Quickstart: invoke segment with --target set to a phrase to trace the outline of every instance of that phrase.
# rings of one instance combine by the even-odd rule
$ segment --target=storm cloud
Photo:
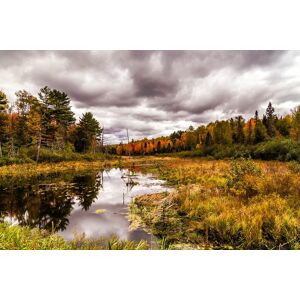
[[[15,92],[21,89],[25,89],[36,95],[44,85],[65,91],[71,98],[74,111],[78,117],[84,112],[91,111],[105,128],[106,143],[118,143],[126,140],[126,128],[130,129],[130,137],[136,139],[146,136],[151,137],[170,134],[174,130],[184,130],[190,125],[197,126],[214,120],[227,118],[241,113],[246,117],[253,115],[256,108],[262,115],[268,102],[272,101],[278,113],[289,113],[291,109],[300,104],[300,51],[0,51],[0,89],[6,92],[12,102],[15,98]]]

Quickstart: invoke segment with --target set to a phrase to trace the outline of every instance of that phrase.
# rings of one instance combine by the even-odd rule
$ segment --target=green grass
[[[113,236],[108,239],[101,238],[97,239],[86,239],[83,235],[77,236],[70,242],[66,241],[59,235],[35,228],[34,230],[27,227],[23,227],[15,225],[10,227],[7,223],[0,223],[0,250],[143,250],[148,249],[148,244],[144,241],[137,242],[131,241],[123,241]]]

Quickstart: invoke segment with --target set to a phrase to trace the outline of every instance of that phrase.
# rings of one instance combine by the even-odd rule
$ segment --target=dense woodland
[[[75,116],[71,109],[70,100],[67,94],[58,90],[45,87],[40,89],[37,98],[24,90],[16,91],[16,100],[12,105],[4,92],[0,91],[0,159],[2,163],[21,160],[28,159],[39,161],[47,156],[51,156],[60,151],[71,153],[77,152],[82,153],[98,151],[101,146],[102,129],[98,121],[88,112],[83,114],[78,123],[76,123]]]
[[[252,118],[246,121],[241,115],[225,120],[212,122],[205,126],[200,126],[196,129],[190,126],[188,130],[174,132],[170,136],[153,139],[145,139],[125,144],[116,145],[110,151],[120,155],[139,155],[161,153],[172,153],[186,151],[180,154],[186,156],[210,156],[217,158],[247,156],[263,159],[300,160],[300,106],[293,110],[291,114],[284,116],[278,116],[270,101],[264,115],[260,119],[257,110]]]

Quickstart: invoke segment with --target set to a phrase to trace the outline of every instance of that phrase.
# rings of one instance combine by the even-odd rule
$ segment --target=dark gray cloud
[[[262,114],[269,100],[273,102],[278,112],[285,113],[300,103],[300,51],[295,51],[0,51],[0,88],[6,92],[13,102],[14,92],[20,89],[26,89],[35,94],[45,85],[65,91],[69,94],[77,115],[87,111],[92,111],[103,125],[107,134],[107,142],[118,142],[126,137],[126,128],[130,130],[132,138],[140,138],[147,135],[154,136],[169,134],[174,130],[187,128],[191,124],[195,126],[217,119],[227,118],[233,114],[245,114],[248,118],[257,108]]]

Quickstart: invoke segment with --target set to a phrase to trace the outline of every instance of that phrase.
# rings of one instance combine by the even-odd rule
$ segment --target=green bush
[[[297,142],[290,139],[274,139],[254,145],[246,144],[239,144],[225,145],[217,144],[200,149],[191,151],[185,151],[173,153],[161,154],[157,154],[160,156],[174,156],[183,158],[204,157],[217,159],[249,157],[257,159],[268,160],[273,160],[290,161],[295,160],[300,161],[300,142]]]
[[[3,157],[1,158],[0,159],[0,166],[16,164],[28,163],[32,163],[33,162],[30,158],[26,157],[25,158],[23,157],[12,158],[8,157]]]
[[[277,139],[262,143],[256,146],[256,148],[254,152],[253,153],[253,157],[256,158],[266,160],[280,160],[285,161],[294,160],[300,160],[300,147],[299,143],[296,142],[289,139],[279,140]]]
[[[253,196],[259,192],[256,189],[252,184],[251,177],[256,177],[261,175],[261,170],[251,159],[239,158],[241,159],[232,160],[230,169],[229,174],[225,177],[227,177],[227,189],[229,193],[240,197],[244,197],[248,198]]]

